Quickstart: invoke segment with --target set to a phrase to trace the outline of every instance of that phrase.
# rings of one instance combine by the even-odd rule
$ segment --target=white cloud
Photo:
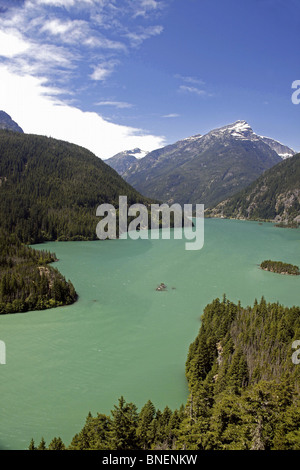
[[[159,35],[161,34],[163,30],[163,26],[159,25],[154,25],[156,26],[151,26],[147,28],[140,28],[135,32],[131,32],[126,34],[126,37],[130,39],[131,45],[136,47],[143,43],[146,40],[153,36]]]
[[[106,38],[93,28],[90,25],[87,21],[79,20],[69,20],[64,21],[54,18],[48,21],[44,22],[42,28],[41,26],[40,32],[46,32],[57,38],[63,43],[72,45],[81,42],[81,44],[89,47],[116,50],[126,50],[126,46],[119,41],[116,41]]]
[[[5,111],[23,128],[24,132],[50,136],[59,139],[71,142],[87,148],[101,158],[108,158],[121,151],[137,147],[151,150],[164,146],[164,140],[162,136],[149,135],[139,129],[110,123],[94,112],[84,112],[77,108],[63,103],[56,98],[47,96],[48,90],[44,85],[44,80],[29,76],[19,76],[10,72],[6,66],[0,65],[0,98],[1,108]]]
[[[179,90],[180,92],[189,93],[195,94],[199,96],[210,96],[205,90],[197,88],[198,87],[194,87],[183,85],[182,84],[179,88]]]
[[[54,18],[49,21],[44,22],[42,28],[41,26],[40,32],[44,32],[48,33],[54,37],[56,37],[63,43],[69,44],[73,44],[81,40],[82,40],[88,36],[89,28],[87,21],[77,20],[70,20],[64,21]]]
[[[73,69],[77,79],[81,73],[81,67],[84,63],[85,79],[89,78],[98,81],[103,81],[114,72],[123,55],[130,53],[130,48],[139,46],[148,38],[161,34],[163,27],[159,25],[141,26],[138,19],[130,20],[130,32],[126,23],[139,6],[149,12],[157,9],[162,4],[154,0],[125,0],[123,4],[108,0],[53,0],[27,0],[18,7],[13,7],[0,17],[0,52],[7,58],[19,59],[10,64],[13,69],[22,73],[48,74],[54,79],[55,66],[62,79],[61,68]],[[66,73],[66,82],[72,87],[70,76]],[[94,71],[88,76],[86,73],[88,67]],[[61,7],[61,13],[57,13],[57,7]]]
[[[176,74],[175,77],[187,83],[201,85],[205,85],[205,82],[203,80],[196,77],[190,76],[185,76],[178,74]]]
[[[67,7],[74,6],[75,2],[75,0],[38,0],[39,4],[42,5],[54,6],[63,7]],[[36,0],[31,0],[30,4],[31,3],[33,3],[33,4],[37,3]]]
[[[116,62],[112,61],[108,62],[105,62],[100,64],[96,66],[93,66],[94,70],[92,74],[90,76],[91,79],[97,81],[103,81],[107,79],[112,73],[116,64]]]
[[[127,49],[126,45],[122,43],[119,41],[114,41],[103,37],[89,36],[83,40],[83,44],[87,46],[96,48],[97,47],[101,49],[114,50],[118,52],[119,51],[126,51]]]
[[[129,103],[125,102],[117,101],[101,101],[94,104],[97,106],[108,106],[115,107],[119,109],[128,109],[133,107],[133,105]]]
[[[171,113],[169,114],[161,116],[164,118],[176,118],[180,116],[179,114],[175,113]]]
[[[0,55],[2,59],[0,65],[0,108],[9,113],[27,133],[46,135],[76,143],[89,149],[100,157],[107,158],[123,150],[137,147],[152,150],[164,145],[164,137],[151,135],[139,129],[110,122],[93,112],[84,112],[71,104],[82,102],[82,91],[86,90],[91,102],[95,102],[94,92],[103,98],[98,106],[113,106],[120,109],[133,107],[129,103],[116,99],[105,98],[103,83],[116,71],[124,55],[128,56],[130,49],[141,45],[143,41],[162,32],[162,26],[147,23],[151,13],[159,10],[162,3],[154,0],[126,0],[122,3],[114,0],[26,0],[18,5],[15,3],[0,16]],[[148,13],[141,20],[133,14],[140,10]],[[122,85],[117,78],[113,80],[120,89]],[[127,30],[130,23],[130,34]],[[64,94],[64,102],[60,97]],[[69,100],[70,95],[74,101]]]
[[[20,37],[14,33],[10,32],[2,31],[0,29],[0,56],[8,58],[12,58],[26,52],[29,48],[29,44]]]
[[[140,16],[146,16],[149,11],[157,10],[161,8],[162,8],[163,4],[162,2],[159,2],[155,0],[140,0],[139,3],[135,3],[135,8],[137,8],[137,9],[134,15],[135,17]]]

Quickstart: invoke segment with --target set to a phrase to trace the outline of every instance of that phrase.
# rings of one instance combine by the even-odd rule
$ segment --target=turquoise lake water
[[[263,296],[269,301],[279,302],[287,306],[300,305],[300,276],[285,276],[262,271],[258,266],[265,258],[300,265],[300,230],[274,228],[273,224],[215,219],[205,219],[205,240],[203,249],[196,251],[185,251],[185,240],[126,240],[48,243],[37,247],[55,252],[60,260],[55,265],[74,285],[80,298],[74,305],[46,311],[0,316],[0,339],[6,343],[6,365],[0,365],[1,389],[0,420],[0,449],[27,449],[31,438],[38,443],[43,435],[47,445],[54,436],[60,436],[68,445],[75,433],[79,432],[89,411],[109,414],[122,394],[126,401],[133,401],[139,408],[150,399],[161,410],[167,405],[174,410],[186,402],[188,391],[184,371],[189,344],[195,339],[200,327],[200,317],[205,306],[217,297],[222,298],[224,292],[229,300],[249,305]],[[163,281],[168,287],[167,291],[158,293],[155,289]]]

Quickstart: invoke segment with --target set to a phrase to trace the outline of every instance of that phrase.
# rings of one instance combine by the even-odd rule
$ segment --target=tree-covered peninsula
[[[77,295],[74,287],[71,282],[66,280],[58,270],[48,264],[56,261],[55,254],[45,251],[35,250],[21,243],[19,239],[14,235],[10,235],[6,232],[0,229],[0,314],[4,314],[51,308],[70,304],[76,301]]]
[[[296,275],[300,275],[299,267],[295,265],[290,264],[279,261],[265,260],[260,265],[261,269],[275,273],[283,274]]]
[[[202,316],[199,333],[189,349],[186,365],[186,373],[189,389],[189,396],[186,404],[174,412],[167,406],[163,411],[156,409],[150,399],[139,411],[134,403],[128,403],[121,397],[109,416],[101,413],[94,416],[89,412],[83,427],[74,437],[69,445],[64,444],[60,437],[56,437],[47,445],[42,437],[40,444],[30,443],[29,449],[72,450],[130,450],[134,449],[149,450],[300,450],[300,367],[292,359],[294,341],[300,339],[300,307],[287,308],[277,303],[267,303],[264,298],[252,306],[245,307],[231,302],[224,296],[223,300],[216,299],[206,307]]]

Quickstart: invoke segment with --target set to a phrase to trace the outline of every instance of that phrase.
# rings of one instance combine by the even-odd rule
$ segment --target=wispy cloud
[[[137,4],[138,8],[135,14],[134,13],[134,17],[141,16],[145,17],[148,13],[153,11],[154,10],[156,11],[162,9],[164,5],[162,1],[150,0],[140,0],[139,4]]]
[[[184,76],[176,73],[175,78],[179,79],[184,82],[187,83],[198,85],[205,85],[205,82],[201,79],[196,77],[190,76]]]
[[[116,61],[107,61],[101,63],[97,65],[93,65],[93,72],[90,76],[91,79],[97,81],[104,81],[112,74],[117,63]]]
[[[1,107],[18,120],[26,132],[33,132],[73,141],[90,149],[100,156],[109,156],[125,148],[140,147],[149,149],[158,148],[164,142],[163,137],[151,135],[142,130],[109,122],[96,113],[83,112],[70,104],[80,105],[80,90],[93,91],[103,89],[113,74],[118,87],[122,90],[122,77],[117,74],[118,68],[125,56],[127,58],[133,48],[140,47],[144,41],[162,33],[163,27],[157,24],[157,16],[163,5],[163,1],[149,0],[58,0],[24,0],[19,2],[7,2],[1,10],[0,23],[0,91]],[[109,106],[121,109],[131,108],[130,103],[116,99],[103,99],[97,106]],[[99,145],[99,133],[104,136]]]
[[[164,118],[175,118],[180,117],[180,115],[176,113],[171,113],[169,114],[161,116]]]
[[[125,35],[130,41],[131,45],[135,47],[141,45],[144,41],[153,36],[155,36],[160,35],[163,31],[163,26],[159,25],[155,25],[157,26],[151,26],[147,28],[140,28],[136,31],[134,32],[129,32]]]
[[[114,107],[118,109],[128,109],[133,107],[134,106],[130,103],[119,101],[101,101],[94,104],[97,106],[105,106]]]
[[[163,26],[155,24],[145,24],[145,21],[151,20],[151,12],[157,12],[162,6],[162,2],[154,0],[125,0],[121,3],[114,0],[24,0],[17,8],[15,3],[0,16],[0,56],[10,59],[8,65],[21,73],[30,69],[34,73],[41,74],[44,70],[44,75],[53,80],[54,68],[50,66],[52,57],[55,68],[60,61],[60,68],[73,69],[77,79],[82,72],[79,66],[87,65],[83,68],[93,70],[92,74],[87,74],[84,78],[103,81],[111,75],[124,55],[129,53],[131,48],[139,47],[146,40],[163,32]],[[71,87],[72,82],[68,73],[66,79]],[[127,28],[130,19],[130,30]]]
[[[193,94],[200,97],[211,97],[214,95],[213,94],[207,91],[206,88],[206,83],[200,78],[192,76],[187,75],[187,76],[179,74],[176,74],[175,77],[176,79],[180,80],[181,83],[178,88],[178,92],[184,94]]]
[[[182,85],[179,87],[179,91],[185,93],[190,93],[195,94],[199,96],[204,96],[209,94],[204,90],[196,87]]]

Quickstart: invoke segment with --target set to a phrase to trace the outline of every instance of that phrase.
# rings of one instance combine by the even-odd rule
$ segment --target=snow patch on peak
[[[138,153],[135,154],[135,157],[139,159],[143,158],[150,152],[148,151],[142,150],[140,149]]]
[[[244,120],[239,120],[235,122],[235,123],[227,125],[223,127],[211,131],[211,134],[216,135],[229,135],[235,138],[246,140],[250,138],[252,140],[257,138],[256,134],[253,131],[250,125]]]
[[[192,141],[190,142],[195,141],[202,138],[203,136],[200,134],[199,134],[189,137],[183,139],[182,141],[185,142],[190,141]]]
[[[268,137],[262,136],[260,136],[264,143],[268,144],[272,150],[274,150],[282,159],[286,159],[291,157],[297,153],[293,150],[293,149],[278,141]]]
[[[232,124],[219,129],[222,132],[227,132],[225,131],[240,133],[249,132],[249,131],[253,132],[252,129],[249,124],[245,121],[241,121],[239,120]]]
[[[278,153],[279,156],[284,160],[293,156],[295,154],[289,153]]]
[[[149,152],[150,151],[141,150],[140,148],[136,148],[132,150],[125,151],[124,154],[128,156],[129,155],[133,156],[138,159],[144,158]]]

